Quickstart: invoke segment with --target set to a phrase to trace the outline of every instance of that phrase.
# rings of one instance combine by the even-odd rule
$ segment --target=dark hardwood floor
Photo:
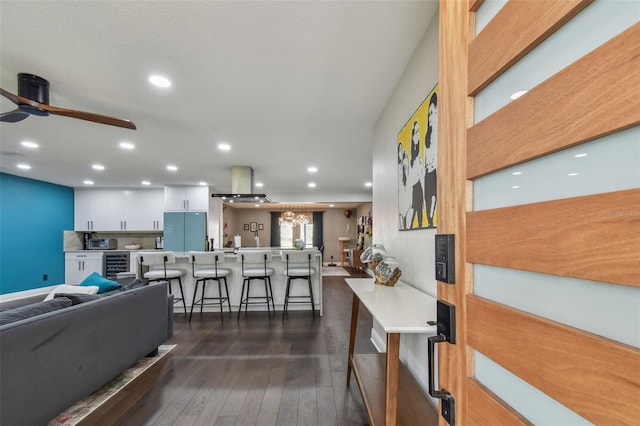
[[[237,320],[235,313],[220,320],[219,314],[205,313],[202,318],[195,313],[191,324],[180,314],[175,315],[174,336],[168,343],[177,344],[143,391],[131,391],[131,402],[112,410],[96,423],[127,425],[298,425],[302,426],[347,425],[367,425],[368,421],[356,383],[346,388],[346,368],[352,295],[343,277],[324,276],[324,316],[313,319],[308,311],[291,311],[283,322],[280,311],[270,318],[264,312],[251,312]],[[377,352],[369,340],[372,320],[366,309],[361,310],[355,351],[370,353]],[[351,269],[353,277],[367,277],[366,273]]]

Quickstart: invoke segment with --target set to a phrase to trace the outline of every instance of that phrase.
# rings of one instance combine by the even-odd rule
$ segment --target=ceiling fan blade
[[[66,109],[44,104],[38,104],[42,109],[53,115],[59,115],[93,122],[103,124],[115,126],[129,129],[136,130],[136,126],[132,121],[98,114],[75,110]]]
[[[16,109],[16,110],[0,114],[0,122],[8,122],[13,123],[21,121],[27,118],[30,114],[23,112],[18,109]]]
[[[22,96],[13,94],[5,90],[0,88],[0,94],[13,102],[24,110],[23,114],[29,115],[29,113],[37,115],[47,115],[47,113],[95,122],[101,124],[110,125],[129,129],[136,130],[135,124],[129,120],[112,117],[104,115],[62,108],[38,102]],[[4,119],[1,121],[10,121]],[[26,118],[24,117],[19,120]]]
[[[18,96],[11,93],[1,88],[0,89],[0,94],[1,94],[5,97],[13,102],[13,103],[18,104],[19,104]]]
[[[9,92],[1,88],[0,89],[0,94],[2,95],[14,103],[19,106],[24,105],[30,106],[36,108],[42,108],[42,105],[45,105],[32,100]]]

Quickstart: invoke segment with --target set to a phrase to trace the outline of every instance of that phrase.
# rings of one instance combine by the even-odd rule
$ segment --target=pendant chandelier
[[[304,212],[299,213],[295,213],[291,208],[287,207],[287,210],[283,211],[279,219],[279,224],[288,223],[293,226],[300,225],[305,225],[310,223],[309,219]]]

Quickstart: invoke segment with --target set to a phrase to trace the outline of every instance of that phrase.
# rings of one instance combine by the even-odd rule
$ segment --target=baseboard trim
[[[376,331],[373,327],[371,330],[371,336],[370,340],[379,353],[383,353],[386,352],[386,343]]]

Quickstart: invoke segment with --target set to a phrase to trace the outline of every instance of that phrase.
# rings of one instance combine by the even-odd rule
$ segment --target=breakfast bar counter
[[[268,262],[267,266],[273,268],[275,272],[271,279],[274,301],[277,310],[282,311],[284,302],[287,278],[285,274],[286,268],[286,261],[282,252],[290,249],[260,247],[261,250],[272,250],[272,260]],[[228,269],[232,272],[227,278],[230,302],[234,312],[238,311],[243,281],[241,263],[236,253],[231,252],[225,252],[225,262],[218,267]],[[192,275],[192,266],[189,262],[188,252],[174,252],[176,257],[176,263],[167,267],[173,269],[180,269],[185,271],[182,281],[187,310],[190,311],[194,296],[195,280]],[[312,268],[316,269],[312,279],[312,283],[315,305],[321,316],[323,315],[322,290],[322,256],[319,250],[311,249],[312,257]],[[291,285],[290,296],[308,296],[308,286],[305,280],[293,280]],[[208,281],[205,293],[205,297],[218,297],[218,286],[213,281]],[[290,304],[287,310],[311,310],[311,303],[301,303],[299,304]],[[260,284],[254,284],[251,289],[252,296],[264,296],[264,286]],[[249,311],[266,311],[266,305],[249,305]],[[204,312],[219,312],[219,306],[204,306]],[[180,297],[177,283],[173,281],[172,288],[174,296]],[[182,303],[175,303],[174,313],[178,314],[182,312]],[[139,265],[135,275],[140,278],[144,272]],[[135,252],[130,255],[136,257],[136,265],[139,252]],[[199,286],[197,300],[201,297],[201,286]],[[241,250],[257,250],[257,248],[248,247]],[[198,306],[193,312],[199,310]]]

